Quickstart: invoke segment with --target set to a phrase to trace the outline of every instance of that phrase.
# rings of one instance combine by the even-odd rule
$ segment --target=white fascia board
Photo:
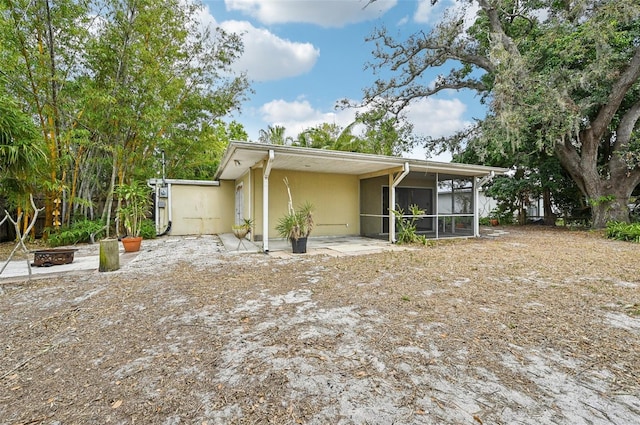
[[[148,182],[151,185],[157,185],[168,184],[181,185],[204,186],[219,186],[221,182],[214,180],[200,180],[178,179],[149,179]]]

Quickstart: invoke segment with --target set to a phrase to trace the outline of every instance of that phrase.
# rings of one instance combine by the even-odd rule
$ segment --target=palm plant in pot
[[[126,231],[126,235],[121,239],[126,252],[134,252],[139,250],[142,238],[140,234],[143,223],[149,213],[151,205],[150,188],[139,182],[135,181],[130,184],[119,184],[114,193],[119,197],[118,219]]]
[[[279,219],[276,229],[280,236],[287,239],[292,243],[292,253],[306,253],[307,239],[314,227],[314,223],[312,214],[313,205],[307,201],[296,209],[293,206],[290,188],[286,177],[284,181],[287,188],[289,200],[287,213]]]
[[[307,202],[296,209],[292,208],[284,216],[279,219],[276,229],[281,237],[288,239],[292,243],[292,253],[306,253],[307,239],[314,227],[314,223],[312,214],[313,206]]]

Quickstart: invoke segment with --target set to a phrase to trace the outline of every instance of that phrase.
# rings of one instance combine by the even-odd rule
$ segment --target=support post
[[[268,254],[269,250],[269,182],[269,178],[275,155],[274,150],[270,149],[263,168],[263,224],[263,252]]]
[[[396,243],[396,227],[395,216],[393,212],[396,207],[395,203],[396,198],[396,194],[395,192],[396,188],[401,182],[410,172],[410,167],[408,162],[405,162],[402,171],[396,175],[389,174],[389,212],[388,210],[389,218],[389,243]]]

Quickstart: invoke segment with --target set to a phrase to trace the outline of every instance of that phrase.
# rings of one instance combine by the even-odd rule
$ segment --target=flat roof
[[[424,160],[322,149],[265,144],[261,143],[232,141],[227,148],[214,178],[216,180],[236,180],[246,173],[251,167],[261,167],[268,157],[271,150],[275,153],[272,163],[272,169],[278,169],[319,173],[342,174],[365,176],[403,167],[405,163],[409,164],[410,170],[416,172],[448,174],[455,176],[478,177],[492,174],[503,174],[509,170],[505,168]]]

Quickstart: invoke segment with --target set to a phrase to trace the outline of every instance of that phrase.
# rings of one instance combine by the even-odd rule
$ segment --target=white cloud
[[[462,118],[468,106],[458,99],[446,99],[426,98],[414,102],[407,111],[407,118],[414,123],[414,131],[419,134],[434,137],[439,137],[451,135],[457,131],[462,129],[470,123]]]
[[[290,102],[280,99],[264,104],[260,109],[262,120],[268,125],[274,126],[276,125],[285,127],[286,131],[286,136],[296,138],[298,134],[307,129],[315,127],[323,123],[329,123],[344,127],[352,122],[355,118],[355,111],[351,110],[323,111],[316,109],[306,100],[297,100]]]
[[[442,1],[433,6],[430,0],[420,0],[417,7],[413,17],[414,21],[418,23],[433,23],[440,14],[445,6],[441,4],[446,2]]]
[[[409,17],[407,16],[405,16],[399,20],[397,24],[397,26],[402,26],[406,25],[409,21]]]
[[[370,4],[368,0],[342,0],[329,2],[325,0],[290,0],[284,1],[262,0],[225,0],[227,10],[233,10],[242,12],[256,19],[265,24],[294,23],[308,23],[326,27],[341,27],[347,24],[365,21],[379,17],[397,4],[397,0],[378,0]]]
[[[462,17],[464,20],[464,29],[467,30],[475,22],[477,13],[480,9],[479,5],[475,2],[457,2],[453,0],[444,0],[440,1],[434,5],[431,4],[431,0],[419,0],[418,6],[412,20],[418,23],[430,24],[435,25],[444,18],[446,13],[453,17]]]
[[[312,69],[320,55],[320,51],[311,44],[295,42],[278,37],[267,30],[256,28],[246,21],[225,21],[220,25],[224,30],[242,35],[244,46],[244,53],[237,61],[233,63],[232,68],[237,71],[246,71],[249,79],[255,81],[264,81],[275,80],[292,77],[306,73]]]
[[[296,136],[301,131],[326,122],[335,123],[343,127],[353,122],[356,110],[351,109],[326,112],[314,108],[308,100],[302,99],[291,101],[280,99],[265,103],[260,109],[263,121],[268,125],[277,125],[284,126],[287,130],[288,135]],[[434,138],[451,135],[472,123],[463,119],[467,106],[458,99],[441,99],[427,98],[414,102],[406,111],[407,119],[414,124],[414,132],[419,135],[430,136]]]
[[[218,25],[215,19],[212,15],[208,6],[204,5],[197,12],[197,20],[203,28],[214,28]]]
[[[355,110],[322,111],[313,107],[308,100],[302,99],[290,101],[280,99],[264,104],[260,109],[261,120],[265,123],[264,127],[277,125],[285,127],[287,137],[296,138],[299,133],[307,129],[315,127],[323,123],[334,123],[344,128],[355,119]],[[473,123],[464,120],[463,116],[468,106],[458,99],[437,99],[429,98],[414,102],[407,111],[407,119],[414,124],[414,133],[424,136],[439,137],[452,135]],[[451,155],[447,153],[435,156],[425,151],[424,147],[420,146],[404,156],[411,158],[424,159],[428,157],[433,160],[447,162],[451,160]]]
[[[465,104],[458,99],[443,99],[427,98],[414,102],[407,111],[407,119],[414,124],[414,132],[419,135],[428,136],[435,138],[453,135],[454,133],[467,127],[473,123],[464,120],[463,116],[467,108]],[[434,157],[424,149],[421,145],[412,151],[407,157],[422,159],[429,157],[434,160],[447,162],[451,160],[451,155],[447,153],[440,155]]]

